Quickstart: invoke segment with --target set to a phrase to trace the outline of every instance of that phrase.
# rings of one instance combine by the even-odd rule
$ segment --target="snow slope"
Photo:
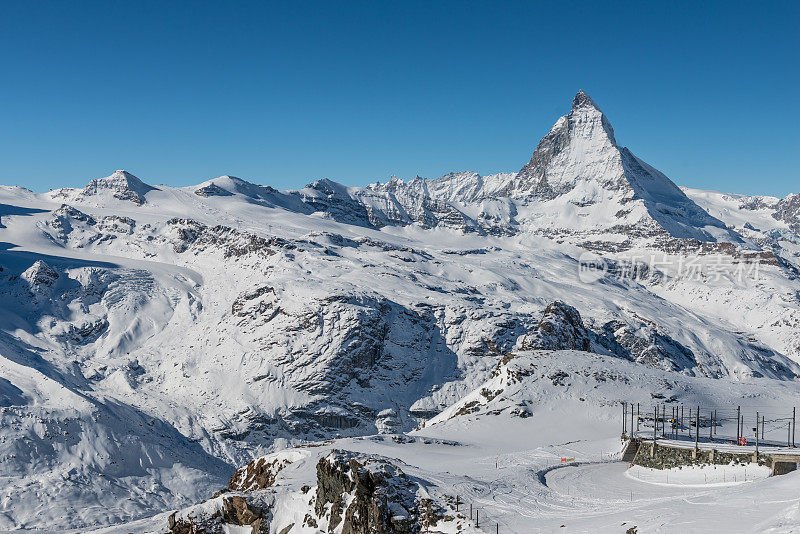
[[[314,507],[321,491],[318,465],[334,453],[399,470],[414,481],[414,491],[403,504],[402,514],[425,511],[422,499],[432,499],[432,508],[453,519],[436,522],[435,532],[500,532],[515,533],[564,532],[623,532],[635,526],[639,532],[764,532],[786,532],[797,526],[797,473],[775,478],[766,478],[765,468],[753,465],[710,466],[662,471],[631,467],[620,461],[619,400],[648,403],[654,394],[673,397],[675,403],[723,406],[746,394],[763,409],[782,409],[797,394],[798,384],[761,379],[735,383],[706,378],[690,377],[580,351],[523,352],[499,365],[495,376],[423,427],[406,435],[382,435],[337,439],[300,446],[258,459],[232,477],[231,490],[205,503],[178,511],[175,517],[200,522],[222,507],[222,500],[239,494],[253,506],[268,501],[270,533],[292,525],[291,532],[326,532],[330,514]],[[129,532],[157,532],[166,527],[168,517],[159,516],[146,523],[124,525]],[[270,466],[275,478],[258,478],[258,464]],[[479,528],[469,518],[469,509],[478,510]],[[458,512],[453,509],[456,495],[462,503]],[[318,524],[310,527],[309,517]]]

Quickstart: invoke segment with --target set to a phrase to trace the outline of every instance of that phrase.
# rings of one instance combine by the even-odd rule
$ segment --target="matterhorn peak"
[[[597,111],[601,111],[597,105],[587,93],[583,90],[579,90],[573,99],[572,105],[572,109],[575,110],[582,108],[589,107],[596,109]]]
[[[609,140],[611,144],[616,145],[616,141],[613,128],[606,116],[592,98],[584,90],[579,90],[573,99],[571,111],[565,118],[572,123],[571,132],[575,135],[581,135],[585,137],[594,137],[598,142],[604,143]],[[554,129],[559,126],[559,122],[555,124]]]
[[[547,135],[540,141],[529,162],[521,169],[516,178],[505,191],[508,196],[520,196],[552,199],[570,191],[581,181],[608,181],[608,163],[619,159],[613,128],[608,120],[596,104],[585,91],[581,90],[574,97],[570,113],[558,119]],[[621,183],[621,171],[611,178],[615,183]]]

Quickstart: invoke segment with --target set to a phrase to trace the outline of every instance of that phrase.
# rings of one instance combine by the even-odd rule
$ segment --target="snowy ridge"
[[[54,199],[62,199],[75,202],[88,202],[98,205],[108,204],[112,199],[130,202],[141,206],[145,201],[147,193],[156,189],[156,188],[145,183],[126,171],[119,169],[108,177],[91,180],[82,190],[66,189],[59,189],[49,194]]]

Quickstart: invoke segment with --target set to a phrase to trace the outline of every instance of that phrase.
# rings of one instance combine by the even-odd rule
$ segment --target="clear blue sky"
[[[83,183],[123,167],[151,184],[190,185],[225,173],[281,188],[295,188],[323,176],[351,185],[362,185],[391,175],[435,177],[452,170],[473,170],[484,173],[519,169],[555,120],[568,111],[574,92],[584,88],[610,117],[619,142],[682,185],[736,192],[782,195],[800,191],[800,130],[797,110],[800,97],[800,9],[797,2],[634,3],[609,6],[609,2],[498,3],[490,2],[285,2],[3,2],[0,15],[0,183],[24,185],[36,190]]]

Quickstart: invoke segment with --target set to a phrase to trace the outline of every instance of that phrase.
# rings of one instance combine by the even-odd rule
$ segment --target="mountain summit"
[[[572,108],[574,110],[583,107],[592,107],[599,111],[600,111],[598,106],[586,92],[580,89],[573,99]]]
[[[569,212],[576,206],[583,209],[592,231],[604,230],[604,226],[629,229],[629,233],[653,235],[666,234],[674,238],[689,238],[701,241],[728,241],[738,243],[742,241],[739,236],[727,230],[722,222],[711,216],[685,195],[667,176],[639,159],[627,148],[618,145],[610,122],[591,97],[582,90],[574,96],[570,113],[560,118],[538,145],[530,160],[509,183],[503,192],[508,197],[553,202],[565,206]],[[568,216],[566,229],[575,228]],[[608,225],[595,223],[606,220]]]
[[[97,204],[101,204],[108,200],[115,199],[133,203],[140,206],[144,204],[147,193],[156,189],[125,170],[117,170],[108,176],[103,178],[92,179],[82,190],[66,188],[56,190],[50,193],[53,198],[76,202],[89,202]]]
[[[691,200],[664,174],[637,158],[626,148],[618,145],[612,125],[600,108],[584,90],[574,96],[570,112],[558,120],[537,146],[530,160],[519,172],[482,177],[476,173],[452,173],[434,180],[394,181],[388,184],[372,184],[370,190],[384,192],[405,206],[413,198],[418,205],[422,197],[448,203],[473,218],[474,210],[466,209],[466,205],[482,202],[476,224],[493,233],[513,233],[526,226],[546,235],[569,236],[578,243],[609,241],[616,249],[633,247],[640,238],[651,239],[658,237],[661,242],[677,239],[693,239],[706,242],[724,241],[741,244],[742,238]],[[534,205],[534,212],[527,222],[519,213],[530,212]],[[524,210],[517,209],[523,205],[530,206]]]

